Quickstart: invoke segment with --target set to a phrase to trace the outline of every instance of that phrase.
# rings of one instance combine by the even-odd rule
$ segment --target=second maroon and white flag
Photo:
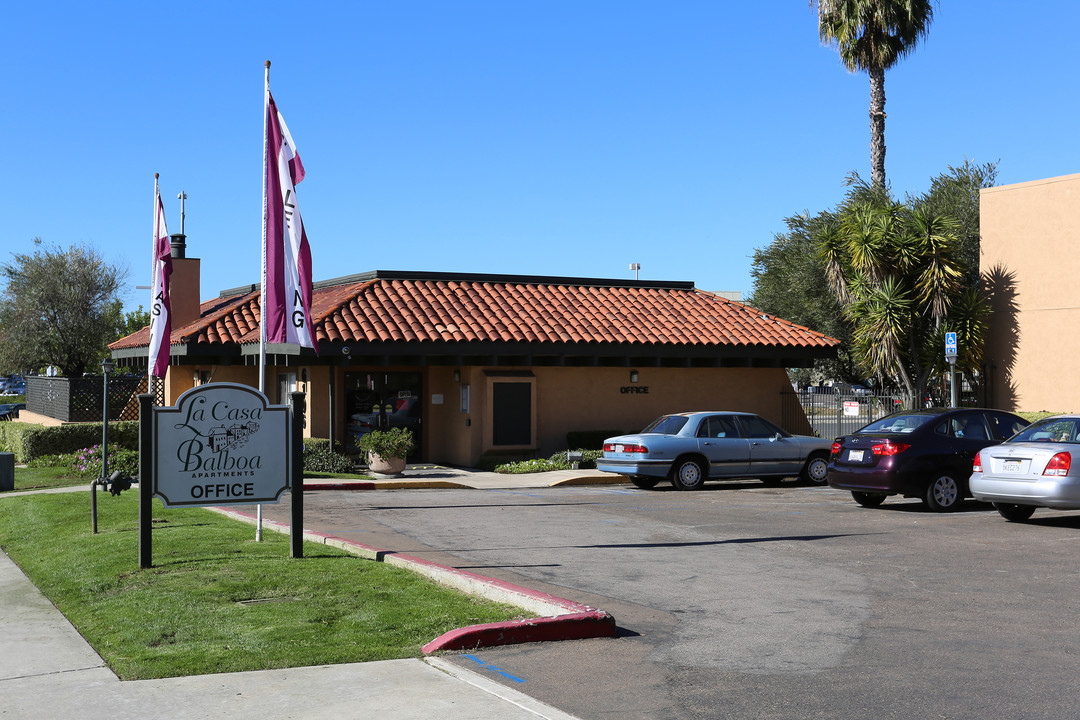
[[[304,179],[305,171],[293,140],[271,94],[267,89],[266,148],[266,284],[264,296],[266,315],[266,343],[294,343],[318,351],[311,320],[312,278],[311,255],[297,199],[296,186]]]

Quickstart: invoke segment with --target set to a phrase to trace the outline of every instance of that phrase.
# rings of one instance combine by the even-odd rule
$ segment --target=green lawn
[[[410,571],[350,555],[320,544],[305,543],[303,560],[289,558],[289,536],[270,532],[256,544],[253,527],[200,508],[166,509],[155,500],[153,515],[153,568],[138,569],[137,492],[129,491],[117,497],[98,493],[98,535],[91,534],[89,493],[37,494],[0,498],[0,546],[68,618],[122,679],[140,679],[421,656],[421,645],[456,627],[525,617],[522,609],[479,600],[440,586]]]
[[[15,467],[14,490],[21,491],[81,485],[89,486],[89,479],[74,476],[70,470],[53,467],[31,468]]]
[[[77,477],[68,469],[55,467],[16,467],[14,481],[14,491],[21,491],[74,486],[85,486],[89,487],[90,479]],[[305,478],[352,479],[372,479],[370,475],[360,474],[347,474],[320,472],[305,472]]]

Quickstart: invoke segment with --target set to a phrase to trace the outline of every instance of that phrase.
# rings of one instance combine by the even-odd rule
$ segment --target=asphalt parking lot
[[[326,491],[307,494],[305,526],[378,547],[406,552],[599,607],[613,613],[621,631],[618,638],[502,647],[448,656],[453,663],[489,674],[492,679],[582,718],[862,718],[1077,718],[1080,639],[1074,620],[1078,593],[1077,542],[1080,538],[1080,514],[1039,510],[1029,524],[1005,523],[989,505],[970,503],[951,515],[927,512],[919,501],[892,498],[878,509],[861,508],[843,491],[786,484],[775,489],[748,482],[711,484],[700,492],[642,491],[627,485],[477,490]],[[287,519],[288,502],[265,508],[269,517]]]

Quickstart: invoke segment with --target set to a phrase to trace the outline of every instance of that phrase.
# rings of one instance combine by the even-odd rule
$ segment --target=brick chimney
[[[174,331],[183,327],[199,319],[201,302],[200,287],[200,259],[186,257],[186,234],[177,233],[170,236],[172,251],[171,255],[173,268],[170,280],[171,325]]]

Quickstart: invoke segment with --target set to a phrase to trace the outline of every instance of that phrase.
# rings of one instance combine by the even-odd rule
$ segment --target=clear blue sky
[[[869,176],[868,76],[847,73],[834,53],[818,41],[815,12],[802,0],[747,3],[716,0],[416,0],[329,2],[75,2],[9,3],[0,55],[4,151],[2,262],[31,249],[33,236],[55,245],[88,244],[130,270],[127,306],[147,305],[151,253],[153,174],[159,172],[170,232],[180,231],[179,190],[187,191],[188,256],[202,258],[202,298],[260,279],[263,63],[272,60],[271,87],[308,171],[298,190],[318,280],[378,269],[633,278],[628,263],[641,262],[641,279],[689,280],[706,289],[752,291],[752,250],[768,245],[788,214],[832,208],[842,197],[848,172]],[[927,41],[887,74],[886,172],[895,195],[926,191],[931,177],[965,160],[999,161],[1001,185],[1080,172],[1075,51],[1080,4],[1058,0],[951,0],[940,4]]]

